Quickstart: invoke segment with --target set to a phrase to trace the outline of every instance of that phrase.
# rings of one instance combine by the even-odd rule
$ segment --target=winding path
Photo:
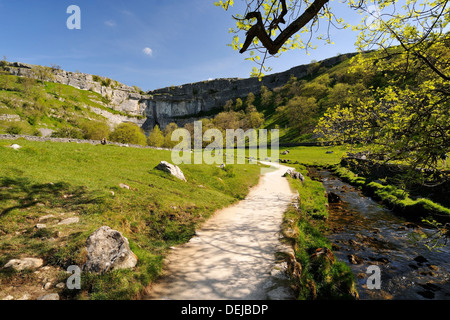
[[[277,298],[286,300],[289,296],[283,288],[274,289],[274,267],[276,263],[275,253],[282,250],[283,246],[279,240],[283,214],[296,195],[291,191],[288,181],[281,176],[290,168],[279,165],[273,171],[263,174],[258,185],[252,189],[246,199],[232,206],[218,212],[204,224],[191,241],[173,250],[165,260],[165,273],[161,279],[154,284],[145,300],[268,300],[268,290],[279,291]]]

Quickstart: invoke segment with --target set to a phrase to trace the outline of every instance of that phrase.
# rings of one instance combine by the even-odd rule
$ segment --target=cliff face
[[[52,69],[53,77],[51,81],[72,86],[79,89],[94,91],[107,98],[110,102],[108,106],[113,109],[134,116],[145,116],[144,120],[135,118],[117,117],[113,115],[104,115],[110,122],[115,123],[123,121],[132,121],[141,126],[145,131],[149,131],[157,124],[162,128],[173,122],[181,126],[188,122],[197,120],[201,114],[213,114],[215,110],[220,111],[228,100],[247,97],[249,93],[259,93],[262,85],[272,89],[285,85],[293,75],[298,78],[307,76],[311,65],[302,65],[291,69],[287,71],[266,76],[260,82],[257,78],[241,79],[219,79],[154,90],[142,95],[133,88],[106,78],[80,73],[75,73],[57,69]],[[5,67],[12,75],[31,77],[36,77],[35,66],[22,63],[11,63]],[[342,61],[342,55],[319,62],[322,67],[330,67]],[[347,58],[356,54],[346,54]]]
[[[266,76],[260,82],[257,78],[241,79],[234,78],[230,79],[219,79],[183,85],[181,86],[164,88],[148,92],[149,97],[143,99],[147,105],[144,112],[148,119],[143,129],[150,130],[156,123],[163,127],[171,122],[175,122],[180,126],[197,119],[199,113],[212,113],[211,111],[216,110],[220,111],[228,100],[239,98],[246,98],[251,91],[255,94],[259,93],[262,85],[272,90],[275,88],[285,85],[291,77],[302,78],[308,75],[311,65],[302,65],[293,68],[287,71]],[[320,67],[330,67],[341,62],[344,55],[320,61]],[[355,53],[345,55],[348,58],[353,57]]]

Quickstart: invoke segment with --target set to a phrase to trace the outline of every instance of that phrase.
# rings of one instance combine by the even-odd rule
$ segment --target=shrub
[[[146,137],[142,129],[135,124],[129,123],[122,123],[109,135],[109,140],[116,142],[129,144],[133,144],[145,146],[146,144]]]
[[[14,125],[9,126],[6,130],[7,133],[13,135],[19,135],[22,131],[22,127],[21,127],[18,125],[14,124]]]
[[[102,140],[103,138],[107,138],[110,135],[111,131],[109,127],[106,123],[97,121],[90,121],[82,124],[81,127],[82,132],[85,139],[94,140]]]
[[[56,138],[62,138],[79,139],[83,139],[83,135],[80,129],[66,126],[66,127],[61,128],[54,132],[51,136],[51,137]]]
[[[101,81],[101,85],[105,87],[110,87],[112,82],[112,80],[108,78],[106,78]]]

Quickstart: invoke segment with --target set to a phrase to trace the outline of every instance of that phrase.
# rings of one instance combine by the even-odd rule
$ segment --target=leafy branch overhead
[[[233,49],[242,53],[249,52],[250,56],[247,60],[251,60],[260,66],[254,69],[251,75],[261,77],[263,71],[271,70],[265,64],[267,58],[277,56],[288,50],[297,49],[303,49],[307,51],[315,47],[312,42],[313,38],[320,40],[325,40],[327,44],[332,44],[330,33],[331,28],[344,29],[350,29],[360,32],[356,46],[362,51],[371,47],[375,49],[384,49],[390,46],[401,46],[406,50],[423,60],[426,64],[443,78],[447,77],[426,54],[422,50],[425,44],[433,43],[439,35],[436,29],[443,31],[442,26],[447,24],[449,15],[448,1],[421,0],[417,1],[387,0],[344,0],[338,3],[324,0],[243,0],[247,9],[239,9],[241,13],[234,15],[236,22],[236,28],[231,28],[230,32],[235,33],[232,44]],[[351,25],[335,15],[339,6],[347,6],[363,16],[359,25]],[[229,11],[235,4],[235,0],[215,1],[215,5]],[[237,34],[245,31],[245,41],[241,40]],[[319,24],[322,19],[326,19],[326,24]]]

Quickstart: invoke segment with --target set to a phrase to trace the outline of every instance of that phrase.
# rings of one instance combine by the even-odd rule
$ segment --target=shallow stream
[[[341,203],[330,204],[329,232],[325,235],[333,242],[333,251],[338,259],[347,263],[353,271],[357,280],[357,287],[361,300],[375,299],[440,300],[450,300],[450,243],[441,248],[442,252],[431,251],[420,241],[416,241],[411,238],[412,234],[431,233],[435,230],[408,221],[392,212],[370,198],[365,196],[357,189],[335,177],[329,171],[317,171],[311,173],[322,181],[327,192],[332,192],[341,198]],[[381,289],[369,289],[367,285],[369,277],[374,274],[367,269],[373,265],[379,266],[381,273]]]

